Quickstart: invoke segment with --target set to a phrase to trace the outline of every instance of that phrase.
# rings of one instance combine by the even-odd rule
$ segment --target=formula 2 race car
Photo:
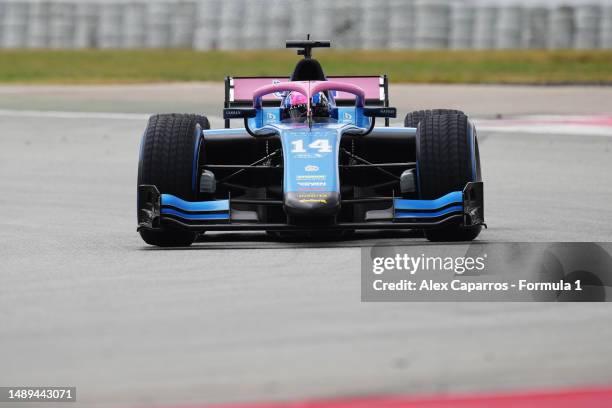
[[[406,115],[403,127],[389,127],[389,118],[396,117],[396,109],[389,106],[387,76],[327,77],[318,61],[312,57],[312,48],[330,46],[330,41],[287,41],[287,48],[298,48],[298,55],[303,55],[290,77],[227,77],[225,83],[224,129],[211,130],[206,116],[187,114],[160,114],[151,117],[141,141],[137,193],[138,230],[145,243],[160,246],[188,246],[205,231],[260,230],[279,236],[293,234],[306,237],[330,234],[343,234],[357,230],[421,229],[430,241],[468,241],[476,238],[484,224],[483,188],[476,131],[472,122],[460,111],[441,109],[411,112]],[[230,128],[230,120],[243,120],[244,127]],[[375,127],[376,118],[383,118],[385,126]]]

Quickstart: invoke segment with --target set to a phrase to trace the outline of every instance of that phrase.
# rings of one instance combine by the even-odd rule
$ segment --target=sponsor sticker
[[[304,203],[316,203],[327,204],[327,199],[328,195],[325,193],[299,193],[298,198],[299,202]]]

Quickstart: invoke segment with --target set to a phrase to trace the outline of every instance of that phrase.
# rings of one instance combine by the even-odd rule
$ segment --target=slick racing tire
[[[436,199],[454,191],[462,191],[468,182],[481,181],[481,177],[479,153],[475,130],[473,125],[464,114],[454,114],[426,115],[417,127],[417,160],[419,183],[419,195],[421,199]],[[481,226],[461,227],[458,222],[438,229],[428,229],[424,231],[425,237],[431,241],[470,241],[476,238],[481,230]]]
[[[428,116],[436,115],[449,114],[459,114],[464,115],[463,111],[448,109],[435,109],[431,110],[425,110],[415,111],[408,113],[405,117],[404,126],[407,127],[416,128],[421,120]]]
[[[196,195],[192,183],[192,175],[194,163],[198,156],[193,154],[197,139],[201,133],[201,129],[210,129],[209,120],[204,116],[189,114],[164,114],[152,116],[149,121],[142,140],[138,172],[138,185],[144,184],[155,185],[160,192],[174,195],[188,201],[195,199]],[[165,226],[157,230],[140,229],[140,235],[147,244],[164,247],[188,246],[192,244],[196,237],[196,233],[175,228]]]

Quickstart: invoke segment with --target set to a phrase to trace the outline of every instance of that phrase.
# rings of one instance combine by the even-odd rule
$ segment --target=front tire
[[[150,118],[142,140],[138,172],[138,185],[144,184],[155,185],[161,193],[171,194],[186,200],[193,200],[197,197],[193,186],[193,173],[194,161],[199,160],[194,152],[202,130],[210,128],[208,119],[204,116],[189,114],[164,114],[155,115]],[[189,246],[195,241],[196,233],[189,231],[165,226],[160,229],[151,230],[145,229],[140,229],[140,235],[147,244],[164,247]]]
[[[417,132],[417,157],[419,181],[419,195],[421,199],[436,199],[453,191],[462,191],[468,182],[481,181],[479,153],[477,144],[476,133],[473,125],[463,113],[446,114],[426,116],[419,121]],[[448,225],[437,229],[429,229],[424,231],[425,237],[431,241],[470,241],[479,236],[481,225],[464,227],[457,223]]]

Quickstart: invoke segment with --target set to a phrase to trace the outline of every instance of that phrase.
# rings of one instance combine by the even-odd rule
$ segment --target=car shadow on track
[[[176,247],[168,248],[145,246],[141,250],[212,250],[235,249],[272,249],[295,248],[331,248],[385,246],[417,246],[431,244],[424,239],[422,231],[414,230],[407,231],[360,231],[348,236],[340,238],[304,237],[279,238],[262,232],[254,232],[208,233],[198,237],[193,245],[188,247]]]

